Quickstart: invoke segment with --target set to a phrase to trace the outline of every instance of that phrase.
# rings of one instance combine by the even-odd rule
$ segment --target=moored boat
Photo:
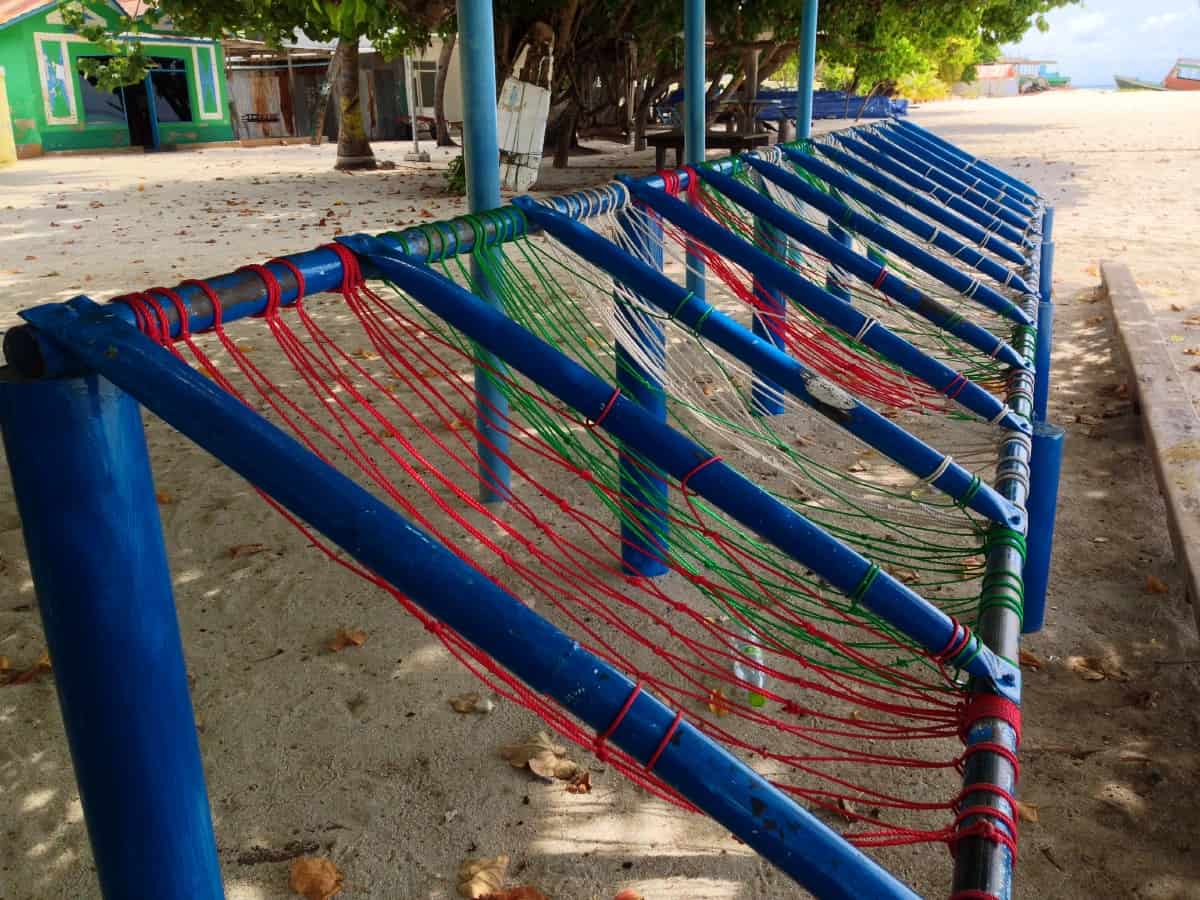
[[[1177,60],[1174,66],[1164,79],[1162,84],[1166,90],[1186,91],[1200,91],[1200,59],[1181,58]]]
[[[1154,83],[1131,77],[1118,75],[1114,75],[1114,80],[1119,90],[1138,90],[1165,91],[1166,89],[1162,84]]]

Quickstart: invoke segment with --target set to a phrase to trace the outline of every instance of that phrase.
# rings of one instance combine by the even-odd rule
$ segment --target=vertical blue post
[[[462,88],[464,108],[463,140],[469,210],[475,214],[500,206],[499,154],[496,112],[496,91],[493,13],[491,0],[458,0],[457,9],[462,60]],[[474,375],[479,411],[476,423],[482,435],[478,448],[480,459],[480,498],[487,503],[506,499],[511,479],[509,467],[502,457],[507,453],[509,441],[502,421],[508,412],[507,399],[486,369],[504,370],[501,361],[491,354],[482,354]],[[478,266],[472,263],[472,275],[481,295],[491,306],[500,307],[500,302]]]
[[[157,113],[157,106],[155,90],[153,84],[153,71],[147,71],[144,81],[148,111],[148,117],[151,133],[151,142],[150,149],[159,150],[161,143]]]
[[[706,119],[706,40],[705,0],[685,0],[684,28],[684,86],[685,108],[684,133],[684,157],[686,165],[693,166],[704,162],[706,155],[705,125]],[[704,264],[700,256],[689,251],[687,258],[686,286],[694,295],[701,298],[705,297],[705,277]]]
[[[1026,559],[1023,572],[1024,594],[1022,631],[1027,634],[1039,631],[1044,625],[1046,594],[1049,576],[1064,439],[1065,432],[1061,427],[1043,422],[1035,422],[1033,431],[1030,470],[1030,492],[1027,504],[1029,523]]]
[[[826,281],[826,287],[827,291],[845,301],[850,302],[850,293],[847,285],[835,274],[833,261],[829,261],[829,270]],[[852,248],[853,240],[850,235],[831,220],[829,221],[828,230],[831,236],[845,247]]]
[[[810,139],[812,128],[813,95],[815,84],[816,44],[819,0],[804,0],[801,41],[798,58],[798,82],[797,127],[798,136],[801,140]]]
[[[106,900],[217,900],[224,897],[172,589],[139,405],[104,378],[90,377],[28,382],[0,379],[0,421],[28,555],[101,891]]]
[[[621,523],[623,568],[631,576],[653,577],[664,574],[669,570],[663,561],[667,554],[668,510],[668,485],[661,471],[644,460],[628,456],[622,444],[619,459],[621,499],[629,511]],[[666,396],[658,376],[646,370],[621,342],[616,342],[617,383],[623,395],[634,400],[659,421],[666,422]],[[660,272],[663,267],[663,234],[660,220],[652,213],[646,217],[647,226],[639,229],[622,212],[618,216],[622,228],[631,241],[635,256],[646,261]],[[665,364],[666,345],[664,332],[651,317],[635,314],[615,295],[618,313],[629,327],[642,351],[661,364]]]
[[[1035,369],[1036,373],[1033,412],[1033,422],[1045,422],[1047,418],[1051,373],[1051,357],[1053,337],[1053,317],[1052,290],[1054,255],[1054,245],[1052,234],[1054,217],[1053,208],[1047,207],[1043,215],[1039,278],[1039,298],[1037,324],[1038,331],[1035,352]]]
[[[787,298],[780,292],[770,288],[755,275],[753,282],[753,291],[762,308],[762,314],[755,312],[752,323],[752,332],[785,352],[784,324],[787,310]],[[784,391],[775,381],[755,371],[752,385],[752,413],[759,415],[779,415],[785,411]],[[776,228],[756,216],[753,223],[756,234],[765,241],[767,252],[775,258],[785,262],[793,251],[786,235]],[[760,192],[766,193],[765,186],[760,186]]]

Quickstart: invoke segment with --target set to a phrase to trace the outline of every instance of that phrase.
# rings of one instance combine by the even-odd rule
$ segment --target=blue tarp
[[[869,99],[841,91],[818,90],[813,93],[813,119],[860,118],[882,118],[907,115],[909,100],[876,96]],[[759,101],[767,101],[757,113],[757,120],[765,122],[774,122],[783,119],[795,119],[797,107],[797,90],[777,89],[773,90],[761,90],[758,95]],[[672,108],[683,102],[683,90],[679,89],[666,96],[665,105]]]

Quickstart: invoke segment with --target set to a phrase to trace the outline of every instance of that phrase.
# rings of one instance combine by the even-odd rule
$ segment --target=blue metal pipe
[[[898,119],[896,124],[928,139],[936,143],[953,155],[972,165],[985,170],[1015,187],[1032,199],[1040,196],[1037,190],[1009,173],[987,161],[969,154],[961,148],[949,142],[934,132],[921,126],[910,120],[902,120]]]
[[[811,138],[813,103],[813,97],[815,85],[816,48],[819,12],[819,0],[804,0],[801,27],[801,38],[798,55],[797,134],[801,140]]]
[[[1032,289],[1010,269],[1003,266],[934,225],[916,216],[825,162],[795,149],[789,149],[787,156],[791,162],[845,194],[854,198],[870,209],[949,254],[957,260],[990,277],[1004,287],[1023,293],[1031,293]]]
[[[1016,228],[996,216],[965,200],[957,194],[923,176],[918,172],[898,162],[874,146],[858,139],[847,132],[836,135],[840,145],[847,147],[877,170],[889,173],[902,183],[918,191],[923,191],[961,216],[983,227],[986,232],[993,233],[1001,239],[1021,251],[1030,249],[1034,244]],[[854,134],[861,136],[868,133],[860,131]]]
[[[706,160],[706,17],[705,0],[684,0],[684,159],[687,166],[696,166]],[[688,289],[702,298],[706,291],[705,266],[701,256],[689,250],[686,255],[686,282]]]
[[[1033,416],[1035,422],[1047,422],[1049,396],[1051,383],[1054,307],[1052,300],[1052,276],[1054,252],[1054,241],[1049,241],[1041,245],[1042,252],[1040,273],[1041,293],[1041,300],[1038,305],[1038,327],[1035,364],[1036,374]]]
[[[1023,572],[1024,592],[1022,633],[1032,633],[1042,630],[1045,618],[1046,596],[1049,578],[1065,431],[1061,427],[1044,422],[1034,424],[1030,468],[1030,490],[1027,505],[1029,528],[1026,559]]]
[[[526,198],[520,198],[530,217],[571,250],[598,265],[622,283],[700,335],[741,360],[788,392],[919,477],[941,470],[945,457],[866,405],[767,342],[749,333],[737,322],[627,254],[591,230]],[[974,499],[965,500],[976,488],[976,478],[956,464],[950,464],[943,476],[932,480],[932,485],[994,520],[1015,523],[1014,527],[1021,528],[1022,516],[1007,503],[998,503],[990,488],[980,485]]]
[[[326,536],[445,624],[499,661],[535,691],[553,697],[571,713],[600,732],[614,723],[634,688],[634,682],[457,557],[352,480],[331,467],[207,379],[129,327],[108,308],[79,300],[28,311],[28,319],[83,363],[130,390],[153,412]],[[814,893],[829,898],[887,897],[914,900],[918,896],[686,720],[679,723],[652,768],[656,775]],[[481,323],[480,334],[536,341],[494,308],[424,268],[398,257],[391,273],[411,288],[416,277],[432,296],[446,296],[448,308],[469,297],[461,321]],[[608,739],[637,759],[650,760],[674,722],[676,712],[642,689]],[[567,377],[587,398],[587,411],[594,417],[607,402],[612,389],[579,367]],[[639,425],[664,429],[634,402],[621,399],[609,418],[631,417]],[[113,679],[111,668],[95,673],[93,684],[111,692],[144,683],[143,679]],[[160,892],[137,892],[136,897],[203,898],[220,895],[198,890],[186,894],[166,883]],[[144,781],[114,804],[128,809],[147,792]],[[127,735],[112,741],[114,760],[129,752]],[[100,518],[78,520],[88,525],[84,548],[100,538],[91,525]],[[695,488],[709,482],[711,466],[690,480]],[[154,795],[177,796],[179,784],[164,784]],[[114,728],[128,721],[129,706],[109,720]],[[106,573],[128,551],[102,558]],[[112,532],[126,538],[130,519]],[[130,595],[122,592],[120,608],[128,613]],[[164,866],[161,877],[174,880],[178,872]],[[541,348],[547,358],[557,355],[550,347]],[[131,425],[141,423],[133,406]],[[54,543],[55,560],[63,545]]]
[[[1023,310],[998,292],[885,227],[851,209],[841,201],[818,189],[793,173],[758,159],[747,158],[746,162],[758,170],[766,177],[842,225],[860,234],[930,275],[965,297],[974,300],[994,312],[1020,324],[1030,324]]]
[[[943,157],[926,145],[917,143],[904,132],[893,129],[888,131],[876,130],[875,135],[919,162],[917,170],[946,186],[961,192],[963,197],[1002,218],[1017,228],[1025,230],[1033,217],[1033,211],[1024,204],[997,190],[979,179],[973,181],[959,169],[947,165]]]
[[[22,382],[14,379],[10,368],[0,380],[0,422],[57,690],[101,890],[106,900],[217,900],[224,895],[165,549],[139,406],[130,396],[99,376]]]
[[[937,167],[942,171],[970,185],[972,189],[1002,204],[1028,220],[1035,216],[1035,206],[1021,193],[1011,189],[1000,180],[983,171],[966,172],[962,163],[946,153],[936,144],[927,141],[918,135],[903,129],[887,129],[889,138]]]
[[[989,422],[993,421],[1018,429],[1026,426],[1007,411],[1004,404],[974,382],[914,346],[856,308],[836,298],[710,219],[661,191],[647,188],[630,180],[626,184],[635,197],[719,253],[757,276],[764,283],[784,293],[822,319],[937,390],[950,396],[959,404]]]
[[[755,277],[753,281],[753,293],[761,307],[753,312],[752,331],[754,335],[769,342],[782,352],[786,353],[786,343],[784,331],[788,305],[786,296],[772,289]],[[753,411],[757,415],[774,416],[785,412],[784,390],[760,371],[754,370],[751,390]],[[754,216],[753,229],[775,258],[787,258],[793,251],[786,235],[767,221]],[[704,172],[706,167],[700,167],[695,171]],[[766,189],[760,185],[760,190]]]
[[[500,207],[499,151],[496,106],[495,48],[492,0],[456,0],[462,73],[464,159],[467,185],[468,209],[474,214]],[[500,502],[508,496],[512,477],[507,464],[508,437],[503,424],[508,413],[507,400],[491,372],[501,369],[499,359],[485,356],[477,363],[474,374],[477,408],[480,499],[486,502]],[[475,284],[480,285],[482,298],[496,308],[502,308],[500,300],[483,276],[482,268],[473,259],[472,273]]]
[[[625,571],[633,576],[654,577],[667,573],[668,568],[664,561],[668,556],[668,485],[660,473],[640,459],[630,458],[622,447],[619,457],[620,495],[629,512],[621,519],[622,557]],[[636,356],[620,339],[615,347],[617,385],[624,395],[632,398],[657,421],[666,422],[667,398],[657,374],[643,367]],[[651,318],[639,314],[627,305],[620,291],[613,291],[617,314],[623,319],[641,351],[658,363],[658,371],[665,371],[667,347],[664,332]],[[661,224],[650,216],[645,231],[630,221],[627,213],[618,212],[618,221],[640,258],[652,260],[655,268],[661,272],[663,264],[663,240]]]
[[[848,283],[843,283],[835,269],[841,265],[842,254],[836,254],[832,251],[825,255],[830,264],[826,277],[825,289],[830,294],[846,302],[850,302],[851,296]],[[853,237],[840,227],[831,219],[828,224],[828,236],[832,244],[840,247],[847,253],[853,254]]]
[[[1038,194],[1025,186],[1015,184],[1011,176],[995,167],[979,165],[964,151],[937,138],[930,132],[922,128],[908,129],[902,127],[898,129],[910,141],[918,145],[927,147],[950,166],[962,173],[964,178],[979,179],[1029,208],[1036,208],[1038,201]]]
[[[850,250],[848,234],[843,242],[834,235],[834,228],[841,236],[846,233],[831,223],[829,235],[823,234],[820,230],[728,176],[707,172],[701,169],[699,175],[718,190],[765,220],[777,225],[784,233],[811,247],[831,262],[887,296],[973,347],[1009,366],[1024,367],[1025,362],[1008,343],[916,289],[901,278],[892,274],[882,264]],[[829,279],[840,290],[844,290],[831,272]],[[827,284],[827,290],[836,296],[840,295]],[[849,300],[848,290],[843,298]]]
[[[814,143],[809,145],[868,183],[873,184],[905,204],[917,210],[927,218],[958,233],[981,248],[1019,265],[1024,265],[1027,261],[1022,253],[1014,246],[989,233],[974,223],[951,211],[944,204],[932,202],[929,198],[910,189],[902,183],[888,176],[878,169],[867,165],[853,155],[826,143]]]
[[[1024,236],[1028,227],[1030,218],[1018,214],[1007,207],[985,196],[957,178],[939,169],[893,140],[894,134],[884,135],[873,129],[862,129],[856,133],[874,147],[926,178],[933,181],[982,210],[1000,219]]]

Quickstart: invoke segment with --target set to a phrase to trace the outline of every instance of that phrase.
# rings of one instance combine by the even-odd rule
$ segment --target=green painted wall
[[[127,123],[89,117],[83,103],[81,79],[77,65],[78,58],[102,53],[98,47],[78,37],[58,22],[58,9],[52,6],[0,27],[0,64],[6,71],[14,133],[19,155],[29,156],[48,151],[128,147],[131,142]],[[182,61],[189,91],[191,121],[159,123],[159,144],[177,144],[234,139],[229,114],[222,48],[214,42],[178,36],[163,29],[142,38],[150,56]],[[113,24],[118,16],[116,10],[101,0],[90,4],[91,13]]]

